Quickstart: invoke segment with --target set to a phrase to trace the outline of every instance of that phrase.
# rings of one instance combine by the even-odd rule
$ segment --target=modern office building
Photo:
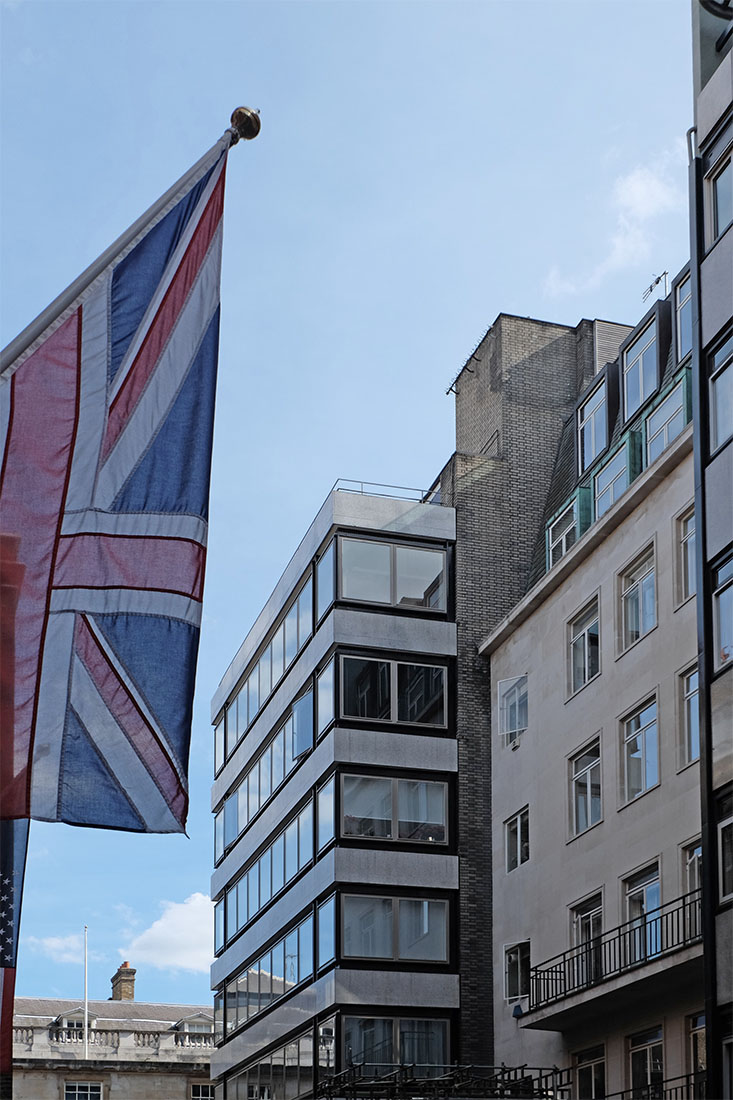
[[[728,2],[693,3],[693,62],[695,126],[690,138],[691,296],[693,307],[693,396],[695,408],[695,512],[699,538],[697,630],[700,675],[702,836],[703,844],[703,937],[706,965],[705,1011],[708,1022],[708,1058],[709,1096],[733,1095],[733,671],[733,57],[733,10]]]
[[[135,971],[125,961],[112,978],[112,997],[106,1001],[88,1001],[86,1045],[84,1003],[77,1000],[35,997],[15,998],[13,1025],[13,1100],[153,1100],[213,1100],[214,1088],[209,1079],[209,1059],[213,1046],[213,1015],[210,1006],[149,1003],[134,1001]]]
[[[658,301],[623,340],[617,358],[600,369],[584,388],[562,431],[527,591],[479,648],[489,660],[492,694],[493,973],[496,1060],[560,1066],[567,1071],[569,1097],[703,1096],[705,1064],[705,1007],[702,966],[698,684],[696,633],[696,541],[691,410],[692,335],[689,270],[682,270],[666,300]]]
[[[336,489],[328,497],[220,685],[213,702],[216,736],[214,901],[217,957],[212,970],[219,1041],[211,1071],[226,1098],[297,1097],[353,1060],[388,1066],[398,1062],[447,1063],[455,1058],[458,1016],[456,776],[454,510],[442,505]]]

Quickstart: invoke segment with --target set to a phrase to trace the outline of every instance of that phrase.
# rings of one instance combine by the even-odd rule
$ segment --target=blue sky
[[[90,997],[109,997],[109,978],[124,958],[136,966],[138,999],[208,1003],[211,930],[208,890],[212,856],[209,792],[212,768],[209,702],[214,689],[317,509],[338,476],[425,488],[452,452],[453,402],[444,391],[500,311],[575,324],[582,316],[634,322],[646,312],[642,291],[664,267],[674,274],[688,258],[686,131],[692,122],[689,0],[207,0],[5,1],[2,5],[2,344],[6,343],[220,136],[238,103],[261,109],[262,133],[230,154],[225,215],[221,341],[208,566],[191,757],[190,838],[142,836],[33,823],[22,920],[18,994],[82,996],[81,932],[89,925]]]

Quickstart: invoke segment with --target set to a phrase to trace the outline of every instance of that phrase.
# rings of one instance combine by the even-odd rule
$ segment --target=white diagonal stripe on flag
[[[31,814],[39,819],[55,821],[58,811],[59,775],[73,647],[75,615],[70,613],[49,615],[44,660],[41,673],[33,752],[33,766],[31,774]]]
[[[164,798],[144,764],[115,720],[99,694],[96,685],[79,658],[74,655],[70,701],[79,718],[110,772],[150,831],[169,832],[178,831],[178,825]]]
[[[109,508],[150,445],[178,394],[218,305],[222,228],[219,222],[207,255],[197,275],[196,280],[146,388],[103,464],[98,476],[94,507]]]
[[[79,512],[67,513],[64,517],[61,534],[65,536],[83,533],[172,538],[184,539],[205,544],[207,533],[207,524],[201,517],[179,513],[113,513],[92,509],[85,509]]]
[[[97,589],[81,588],[53,589],[51,597],[51,611],[81,611],[93,614],[130,613],[176,619],[194,626],[201,626],[201,603],[187,597],[172,593],[138,589]]]
[[[106,423],[107,407],[108,302],[111,274],[107,274],[99,283],[96,292],[85,301],[82,311],[82,335],[79,410],[74,456],[71,466],[66,501],[67,507],[74,509],[87,508],[92,502],[99,452]]]
[[[125,379],[141,348],[150,327],[159,309],[203,215],[210,197],[218,182],[224,167],[223,161],[214,172],[199,200],[196,209],[168,263],[162,278],[146,310],[135,334],[121,362],[109,391],[109,399],[111,403],[124,383]]]

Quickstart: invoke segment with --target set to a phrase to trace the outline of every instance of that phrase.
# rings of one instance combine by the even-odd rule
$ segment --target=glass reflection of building
[[[331,1074],[359,1061],[382,1067],[405,1061],[426,1064],[428,1075],[452,1059],[458,1006],[455,799],[456,748],[453,691],[456,644],[451,569],[456,513],[440,504],[335,491],[330,495],[224,677],[214,699],[216,773],[214,785],[215,861],[211,892],[215,902],[216,958],[213,968],[218,1044],[211,1066],[223,1100],[291,1100],[312,1093],[317,1075]]]

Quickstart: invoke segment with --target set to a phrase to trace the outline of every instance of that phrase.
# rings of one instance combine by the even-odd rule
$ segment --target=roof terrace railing
[[[530,1011],[541,1008],[602,983],[701,940],[701,893],[698,889],[572,948],[530,969]]]
[[[408,487],[381,484],[355,480],[339,479],[335,482],[331,492],[337,491],[411,501],[418,503],[430,503],[439,504],[435,490],[430,490]]]

